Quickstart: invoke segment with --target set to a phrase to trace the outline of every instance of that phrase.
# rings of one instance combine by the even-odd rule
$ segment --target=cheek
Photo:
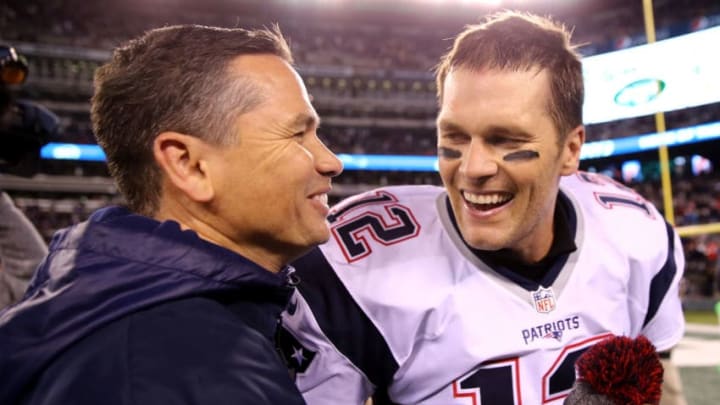
[[[532,175],[528,175],[526,179],[528,186],[527,185],[528,195],[528,211],[536,212],[544,209],[543,205],[550,199],[550,195],[557,192],[557,186],[556,181],[557,175],[554,167],[543,166],[547,168],[543,170],[538,169],[534,170]]]
[[[309,150],[301,145],[297,144],[293,148],[289,148],[282,154],[277,156],[274,160],[274,167],[285,176],[287,176],[287,182],[308,182],[316,171],[316,156],[312,154]]]
[[[297,217],[296,199],[286,194],[273,191],[264,194],[262,198],[256,198],[252,203],[253,209],[247,214],[253,216],[258,220],[273,228],[278,227],[286,227],[293,223]]]
[[[450,180],[454,175],[458,168],[460,164],[460,159],[447,159],[440,157],[438,160],[438,167],[439,173],[441,177],[444,181]]]

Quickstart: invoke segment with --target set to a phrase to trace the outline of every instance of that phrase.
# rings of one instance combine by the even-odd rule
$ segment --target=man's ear
[[[155,139],[153,145],[153,151],[154,157],[164,176],[168,182],[181,191],[190,199],[197,202],[209,202],[214,196],[214,189],[210,180],[205,156],[208,146],[199,138],[175,132],[168,131],[159,134]]]
[[[581,152],[581,148],[585,140],[585,129],[583,125],[579,125],[569,132],[563,144],[563,149],[561,155],[562,162],[561,173],[562,176],[573,174],[578,170]]]

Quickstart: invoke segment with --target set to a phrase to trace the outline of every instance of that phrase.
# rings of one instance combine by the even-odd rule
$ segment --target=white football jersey
[[[404,186],[380,188],[345,200],[332,209],[329,219],[333,235],[328,242],[293,264],[302,282],[282,320],[292,340],[285,352],[289,363],[297,367],[296,382],[309,405],[361,404],[377,390],[377,403],[441,405],[561,404],[575,382],[574,362],[587,347],[612,335],[647,336],[660,352],[672,348],[683,335],[684,321],[677,289],[685,261],[678,236],[653,206],[636,193],[604,176],[583,172],[561,179],[559,201],[569,206],[571,232],[578,250],[560,257],[539,284],[484,263],[469,249],[452,223],[447,196],[442,188],[433,186]]]

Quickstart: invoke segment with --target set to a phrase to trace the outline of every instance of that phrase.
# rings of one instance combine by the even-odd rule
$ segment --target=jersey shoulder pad
[[[663,218],[654,205],[633,189],[606,176],[601,174],[580,171],[573,175],[562,178],[560,184],[561,191],[575,202],[584,213],[603,222],[607,222],[612,225],[621,225],[625,229],[631,224],[655,222],[659,225],[663,223]]]
[[[360,210],[367,212],[382,212],[386,210],[388,206],[399,204],[417,212],[435,212],[435,200],[445,191],[442,187],[431,185],[407,185],[405,186],[391,186],[378,188],[361,193],[345,199],[341,201],[331,208],[328,218],[329,223],[332,225],[342,221],[349,216],[352,216]]]

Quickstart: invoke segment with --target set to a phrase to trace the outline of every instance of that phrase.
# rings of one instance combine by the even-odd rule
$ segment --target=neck
[[[287,250],[273,249],[272,241],[257,241],[239,240],[223,232],[220,227],[213,225],[221,222],[210,213],[191,202],[174,201],[170,202],[164,201],[154,216],[155,220],[162,221],[170,220],[177,222],[183,230],[192,230],[202,239],[232,251],[252,261],[266,270],[275,273],[281,271],[291,259],[288,255],[276,253]]]

